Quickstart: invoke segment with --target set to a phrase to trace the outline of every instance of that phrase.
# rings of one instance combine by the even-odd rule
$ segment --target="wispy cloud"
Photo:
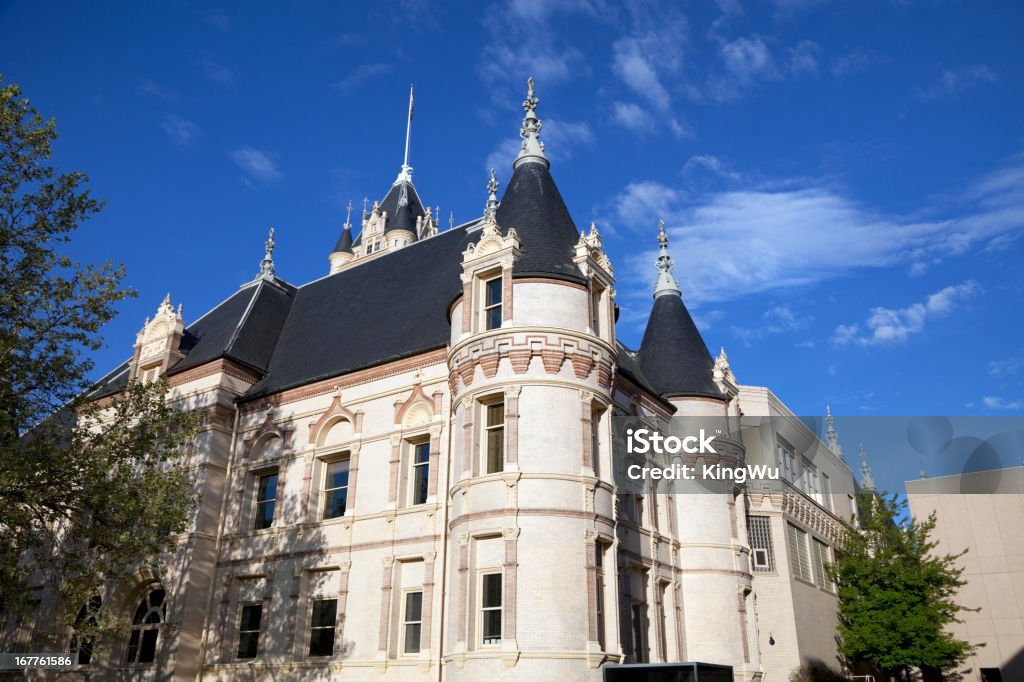
[[[545,154],[554,162],[571,160],[574,149],[593,146],[595,139],[594,133],[587,122],[561,121],[557,119],[544,119],[541,137],[545,140]],[[521,149],[521,140],[510,138],[502,141],[487,155],[485,162],[485,169],[496,168],[499,179],[511,174],[513,162]]]
[[[997,80],[995,73],[986,65],[982,64],[944,70],[938,81],[930,86],[914,89],[914,96],[923,101],[928,101],[952,97],[979,84],[992,83]]]
[[[359,86],[368,81],[387,73],[392,69],[391,65],[383,63],[372,63],[361,65],[357,67],[343,78],[335,83],[334,87],[342,94],[348,95],[358,90]]]
[[[169,114],[164,117],[161,127],[173,143],[179,146],[186,146],[202,133],[201,129],[196,123],[173,114]]]
[[[649,113],[636,103],[617,101],[613,103],[612,113],[612,117],[614,121],[635,132],[642,133],[650,133],[654,131],[657,125],[655,118]]]
[[[231,26],[230,18],[226,11],[222,8],[216,7],[211,7],[202,12],[203,20],[209,25],[221,31],[226,32],[230,30]]]
[[[689,302],[732,300],[756,293],[812,285],[859,269],[906,266],[937,261],[983,247],[1004,234],[1019,232],[1024,225],[1024,183],[1016,184],[1014,178],[1024,177],[1024,156],[1016,156],[1009,165],[956,192],[962,199],[956,205],[926,205],[914,214],[902,215],[879,211],[852,198],[845,189],[827,181],[811,179],[766,183],[740,179],[729,181],[738,188],[694,195],[681,187],[648,180],[631,181],[622,191],[597,209],[607,222],[651,236],[650,247],[632,257],[620,270],[623,287],[628,279],[645,286],[650,278],[650,262],[657,256],[653,236],[659,217],[666,221],[672,254],[680,266],[676,272]],[[697,257],[693,254],[714,254],[714,258]]]
[[[716,177],[732,181],[741,180],[741,174],[732,170],[726,162],[713,155],[704,154],[700,155],[694,155],[687,159],[682,169],[684,176],[691,176],[696,173],[701,171],[709,173]]]
[[[927,321],[946,316],[963,303],[981,294],[983,290],[975,280],[969,280],[961,284],[948,286],[928,296],[925,300],[903,308],[895,309],[880,307],[871,308],[869,316],[862,327],[860,324],[841,325],[836,328],[831,341],[839,346],[878,346],[893,345],[905,342],[912,336],[923,332]]]
[[[136,90],[141,94],[152,96],[169,101],[177,101],[179,97],[179,93],[173,89],[165,87],[154,81],[148,78],[141,78],[137,85]]]
[[[1024,367],[1024,351],[1007,359],[990,361],[988,364],[988,373],[992,376],[998,378],[1006,378],[1016,376]]]
[[[249,146],[246,146],[230,152],[229,156],[235,163],[247,176],[247,181],[253,180],[263,184],[271,184],[280,180],[283,176],[276,166],[268,153]]]
[[[889,58],[876,52],[859,49],[854,49],[831,59],[829,68],[830,73],[837,78],[861,73],[866,71],[873,66],[888,63]]]
[[[794,75],[817,75],[819,67],[819,61],[822,50],[821,46],[816,42],[808,40],[802,40],[795,47],[789,48],[788,53],[789,55],[788,66],[789,71]]]
[[[231,87],[234,83],[235,74],[232,69],[218,62],[208,52],[201,51],[196,54],[195,61],[196,65],[200,67],[204,75],[210,82],[220,86]]]
[[[986,396],[981,399],[985,407],[996,410],[1017,410],[1024,409],[1024,400],[1008,400],[1002,397],[994,396]]]
[[[788,306],[780,305],[771,307],[763,313],[761,319],[755,327],[749,327],[733,326],[730,331],[738,339],[748,346],[754,341],[762,339],[766,336],[803,330],[812,318],[799,315]]]

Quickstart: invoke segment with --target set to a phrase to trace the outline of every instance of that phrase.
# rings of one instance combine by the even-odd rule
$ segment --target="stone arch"
[[[274,431],[268,431],[257,436],[249,452],[249,459],[252,460],[276,457],[281,454],[284,444],[284,440],[278,432]]]
[[[395,423],[407,428],[424,425],[430,422],[438,414],[437,405],[434,399],[426,394],[421,383],[417,384],[408,398],[396,406]]]
[[[362,420],[362,411],[353,412],[341,405],[341,388],[336,388],[334,397],[328,409],[316,420],[310,423],[308,443],[319,447],[327,444],[328,438],[333,442],[340,442],[342,438],[346,440],[356,436],[361,432]],[[345,426],[342,422],[347,422],[351,429]],[[340,430],[336,431],[340,425]]]

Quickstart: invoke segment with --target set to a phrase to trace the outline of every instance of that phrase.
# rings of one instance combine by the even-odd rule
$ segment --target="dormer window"
[[[484,281],[484,304],[483,308],[484,324],[484,328],[487,330],[500,328],[502,324],[502,297],[503,281],[501,276]]]

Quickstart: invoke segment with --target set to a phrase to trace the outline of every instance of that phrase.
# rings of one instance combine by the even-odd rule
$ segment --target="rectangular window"
[[[504,457],[504,406],[503,401],[485,405],[485,434],[484,473],[490,474],[503,471]]]
[[[801,478],[803,491],[809,496],[820,501],[820,488],[817,468],[813,465],[805,457],[800,457],[802,473]]]
[[[646,629],[644,615],[644,604],[637,602],[632,604],[631,609],[631,617],[632,651],[635,663],[647,663],[647,653],[645,641]]]
[[[594,407],[591,411],[591,454],[594,476],[600,476],[600,449],[601,441],[600,439],[602,410]]]
[[[778,455],[778,463],[783,478],[792,483],[796,481],[796,475],[793,449],[787,444],[780,440],[777,445]]]
[[[502,324],[502,309],[503,281],[501,276],[488,280],[484,284],[484,291],[485,291],[483,312],[484,314],[485,329],[487,330],[500,328]]]
[[[334,655],[335,632],[337,621],[337,599],[317,599],[312,602],[310,626],[309,656],[330,656]]]
[[[597,625],[597,640],[602,651],[605,645],[604,580],[604,559],[605,545],[600,542],[595,542],[595,606],[596,612],[595,616]]]
[[[812,583],[814,582],[811,565],[808,543],[808,536],[807,532],[789,523],[788,527],[791,570],[793,576]]]
[[[644,519],[644,496],[637,494],[639,495],[635,495],[634,520],[637,525],[643,525]]]
[[[414,505],[423,504],[427,502],[429,479],[430,443],[428,441],[412,445],[410,485],[410,503]]]
[[[761,572],[775,572],[774,555],[769,517],[764,516],[747,516],[748,535],[752,553],[753,570]]]
[[[602,332],[601,302],[603,289],[596,288],[592,291],[591,300],[591,328],[594,334],[600,336]]]
[[[815,582],[821,588],[828,591],[833,591],[833,584],[826,572],[825,568],[826,564],[830,563],[829,549],[827,545],[816,539],[813,541],[814,547],[814,560]]]
[[[421,645],[422,611],[422,591],[411,591],[405,593],[405,599],[403,623],[403,652],[407,654],[419,653]]]
[[[254,659],[258,654],[259,637],[261,624],[262,610],[262,604],[244,604],[241,609],[240,617],[237,655],[237,659]]]
[[[823,504],[830,512],[834,512],[834,503],[832,495],[832,489],[830,477],[827,474],[823,473],[821,474],[822,482]]]
[[[258,530],[271,527],[273,523],[277,498],[278,472],[269,473],[259,476],[257,484],[256,507],[254,529]]]
[[[502,618],[503,612],[502,575],[499,571],[494,573],[486,573],[481,576],[481,629],[483,645],[493,645],[500,644],[502,640]]]
[[[324,490],[324,507],[323,518],[328,519],[340,517],[344,515],[346,511],[349,479],[349,472],[350,460],[346,458],[326,463]]]

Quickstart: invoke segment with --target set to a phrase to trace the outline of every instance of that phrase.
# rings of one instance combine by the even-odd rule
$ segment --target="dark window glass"
[[[414,445],[412,466],[411,493],[411,504],[422,504],[427,501],[429,478],[430,442],[425,442]]]
[[[259,635],[262,616],[262,604],[247,604],[242,607],[239,625],[239,633],[237,659],[254,659],[258,654]]]
[[[258,480],[256,515],[254,528],[258,530],[268,528],[273,524],[277,495],[278,473],[274,473],[260,476]]]
[[[482,576],[482,593],[481,597],[482,613],[482,634],[483,644],[497,644],[501,642],[502,636],[502,573],[491,573]]]
[[[406,593],[404,620],[404,653],[417,653],[420,649],[422,618],[422,591]]]
[[[148,593],[140,602],[133,615],[132,624],[132,629],[129,640],[126,658],[127,664],[145,664],[154,662],[159,638],[160,626],[165,619],[165,591],[161,588],[157,588]]]
[[[504,403],[494,403],[486,406],[486,466],[485,473],[495,473],[503,471],[504,455]]]
[[[320,599],[313,602],[311,618],[309,656],[330,656],[334,654],[335,631],[337,619],[337,599]]]
[[[642,604],[634,604],[631,609],[631,615],[633,654],[635,662],[641,663],[646,662],[646,648],[644,644],[644,638],[645,630]]]
[[[501,327],[502,319],[502,278],[500,277],[487,281],[485,285],[485,304],[484,308],[486,329],[495,329]]]
[[[347,500],[350,460],[348,458],[327,463],[324,497],[324,519],[336,518],[344,515],[347,507]]]

